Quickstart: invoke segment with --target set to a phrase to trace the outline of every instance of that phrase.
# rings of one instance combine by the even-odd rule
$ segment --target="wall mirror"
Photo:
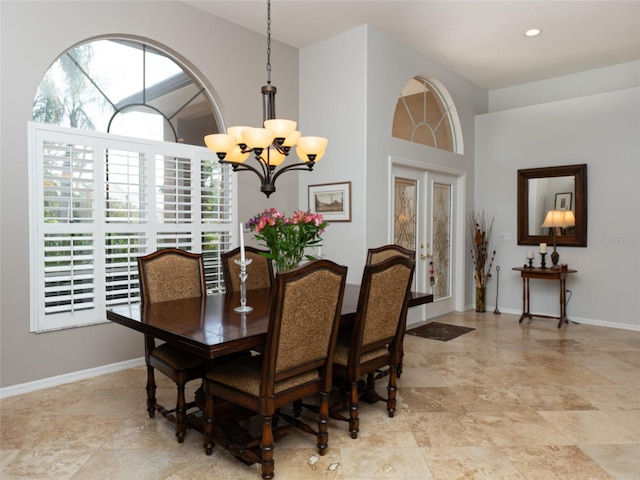
[[[518,198],[517,212],[518,232],[518,245],[536,245],[544,242],[553,245],[553,232],[541,226],[549,210],[573,210],[575,217],[575,226],[556,231],[556,244],[562,246],[587,247],[587,164],[572,165],[518,170],[517,194]]]

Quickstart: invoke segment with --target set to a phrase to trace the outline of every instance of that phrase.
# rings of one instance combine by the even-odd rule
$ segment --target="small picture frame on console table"
[[[308,185],[308,203],[310,212],[323,215],[323,219],[329,222],[351,222],[351,182],[341,182],[339,183],[332,183],[312,185]]]

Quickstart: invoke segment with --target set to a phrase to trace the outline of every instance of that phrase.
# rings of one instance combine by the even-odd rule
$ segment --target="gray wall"
[[[640,190],[637,185],[640,180],[640,61],[613,67],[492,92],[493,112],[476,118],[476,206],[496,214],[494,233],[498,252],[496,264],[501,265],[500,292],[500,310],[520,313],[522,283],[518,272],[511,271],[511,267],[524,265],[527,251],[535,247],[517,245],[516,180],[518,169],[584,163],[588,164],[588,244],[587,248],[559,247],[560,261],[579,271],[567,281],[567,288],[574,292],[567,309],[569,317],[578,322],[640,330]],[[531,280],[531,310],[540,313],[558,315],[558,283]],[[577,97],[566,87],[571,82],[583,95]],[[488,299],[495,299],[495,282],[490,282]],[[499,233],[511,233],[511,241],[499,241]],[[536,265],[540,262],[536,247]]]
[[[179,2],[85,2],[23,2],[1,1],[1,90],[0,229],[0,339],[1,387],[16,385],[141,357],[143,353],[142,336],[119,325],[107,324],[41,334],[30,334],[28,193],[27,164],[27,122],[31,120],[32,104],[40,80],[54,60],[67,49],[92,37],[114,34],[131,34],[167,47],[195,70],[217,100],[227,125],[241,124],[258,125],[262,122],[261,86],[266,82],[266,42],[265,37],[207,15]],[[278,114],[296,120],[298,108],[298,51],[274,41],[272,46],[273,82],[278,88]],[[264,207],[291,209],[297,202],[296,174],[279,178],[277,193],[268,201],[258,190],[257,176],[246,173],[239,175],[240,203],[240,219],[246,219]]]
[[[303,49],[300,53],[301,121],[312,122],[315,130],[320,130],[330,138],[328,153],[319,164],[326,163],[331,167],[309,177],[300,176],[300,196],[306,206],[307,184],[352,181],[352,221],[348,223],[331,223],[325,234],[326,246],[323,250],[329,257],[349,266],[349,281],[356,282],[361,278],[367,249],[389,242],[389,157],[395,157],[434,167],[455,169],[467,175],[466,210],[473,209],[474,141],[474,115],[488,111],[488,93],[374,28],[364,25]],[[434,77],[445,85],[456,105],[462,126],[465,148],[463,156],[390,137],[396,100],[405,84],[415,76]]]

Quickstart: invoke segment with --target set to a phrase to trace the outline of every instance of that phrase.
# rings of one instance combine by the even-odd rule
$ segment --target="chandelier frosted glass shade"
[[[274,138],[281,139],[286,139],[296,131],[297,122],[291,120],[283,119],[269,119],[264,121],[264,128],[274,133]]]
[[[323,137],[308,136],[306,137],[301,137],[298,141],[296,151],[298,156],[302,161],[307,162],[311,161],[318,162],[324,155],[328,143],[328,139]]]
[[[237,144],[236,138],[234,136],[226,134],[209,134],[204,137],[204,141],[207,148],[216,153],[221,152],[225,152],[225,154],[231,151]]]

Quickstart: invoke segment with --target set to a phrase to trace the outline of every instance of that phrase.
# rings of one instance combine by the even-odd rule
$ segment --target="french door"
[[[416,251],[416,265],[413,288],[418,291],[429,292],[434,295],[434,302],[422,308],[412,308],[409,312],[408,324],[417,323],[456,310],[462,310],[463,289],[460,268],[464,263],[459,246],[464,243],[464,232],[463,227],[464,215],[459,211],[461,190],[460,185],[462,177],[453,173],[427,169],[422,167],[394,162],[392,166],[391,185],[392,198],[391,207],[392,216],[391,235],[393,242]]]

